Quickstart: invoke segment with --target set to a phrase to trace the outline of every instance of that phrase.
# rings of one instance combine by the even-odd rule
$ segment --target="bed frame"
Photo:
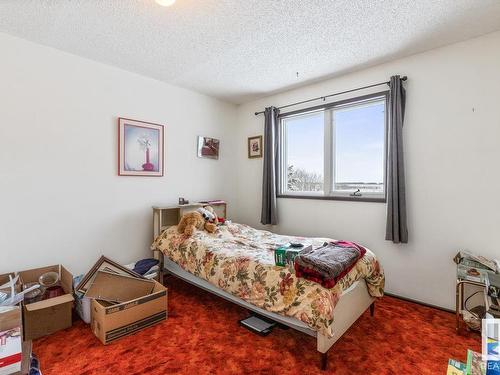
[[[374,313],[374,304],[375,298],[370,296],[367,289],[366,282],[363,280],[358,281],[343,293],[335,308],[335,320],[332,324],[333,328],[334,336],[330,338],[310,329],[305,323],[297,319],[280,315],[257,307],[239,298],[184,270],[175,263],[164,256],[160,256],[161,260],[166,271],[171,274],[189,283],[227,300],[291,328],[317,338],[317,349],[321,354],[321,359],[320,366],[322,370],[326,370],[328,360],[327,355],[328,351],[333,345],[362,314],[369,308],[372,317]]]

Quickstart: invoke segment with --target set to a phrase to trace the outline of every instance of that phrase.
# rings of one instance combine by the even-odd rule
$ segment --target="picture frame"
[[[160,177],[164,176],[164,126],[159,124],[119,117],[118,120],[118,176],[137,176]]]
[[[248,137],[248,157],[249,159],[256,158],[261,158],[263,155],[263,139],[262,134],[258,136]]]
[[[104,271],[126,276],[131,276],[137,278],[144,279],[144,277],[133,271],[119,264],[104,256],[101,256],[97,262],[93,266],[89,272],[88,271],[75,288],[76,291],[85,294],[88,289],[92,283],[98,271]]]
[[[215,138],[208,137],[202,136],[198,136],[197,149],[197,153],[198,157],[203,158],[218,159],[219,157],[220,140]]]
[[[97,271],[95,277],[94,281],[87,290],[85,294],[85,297],[93,299],[97,299],[116,304],[126,302],[152,293],[155,285],[154,281],[146,279],[140,279],[126,275],[121,275],[113,272],[101,271]],[[116,288],[117,283],[120,287]]]

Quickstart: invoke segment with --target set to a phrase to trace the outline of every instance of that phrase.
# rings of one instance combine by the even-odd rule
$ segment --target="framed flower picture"
[[[118,175],[123,176],[146,176],[161,177],[164,173],[164,126],[157,124],[124,118],[119,118],[118,121]]]
[[[218,139],[207,137],[202,136],[198,136],[198,146],[197,153],[198,157],[203,158],[219,159],[219,150],[220,142]]]
[[[262,136],[257,136],[253,137],[249,137],[248,140],[248,158],[260,158],[263,156],[262,149]]]

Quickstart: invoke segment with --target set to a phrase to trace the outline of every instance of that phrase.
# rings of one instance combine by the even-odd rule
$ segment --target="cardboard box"
[[[107,344],[122,337],[133,334],[140,330],[158,323],[167,318],[167,294],[168,290],[160,283],[154,281],[154,287],[152,293],[118,304],[111,304],[107,302],[92,299],[92,316],[91,327],[93,332],[103,344]],[[120,285],[116,285],[117,290]]]
[[[32,345],[32,341],[23,341],[22,346],[22,359],[21,370],[18,374],[17,372],[16,375],[21,375],[29,374],[31,365]]]
[[[22,355],[22,339],[21,335],[22,329],[22,320],[21,309],[18,305],[13,307],[0,308],[0,375],[12,374],[21,371]]]
[[[72,323],[73,290],[72,285],[73,275],[61,265],[55,265],[46,267],[28,270],[20,272],[20,278],[23,284],[31,282],[38,282],[39,277],[44,273],[53,271],[59,273],[60,279],[60,284],[66,294],[57,297],[28,304],[23,303],[23,314],[24,340],[31,340],[48,335],[57,331],[71,327]]]

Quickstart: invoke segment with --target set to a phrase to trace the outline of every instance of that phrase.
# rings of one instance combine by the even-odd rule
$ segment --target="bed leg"
[[[320,368],[323,372],[324,371],[327,369],[328,360],[328,356],[327,353],[329,352],[324,352],[326,353],[320,353],[321,355]]]
[[[374,316],[375,308],[375,302],[372,302],[371,306],[370,304],[370,314],[372,318]]]
[[[164,260],[163,253],[160,251],[155,249],[154,251],[153,249],[154,258],[158,260],[159,260],[158,266],[159,268],[157,279],[157,280],[160,284],[164,285],[165,272],[164,267]]]

